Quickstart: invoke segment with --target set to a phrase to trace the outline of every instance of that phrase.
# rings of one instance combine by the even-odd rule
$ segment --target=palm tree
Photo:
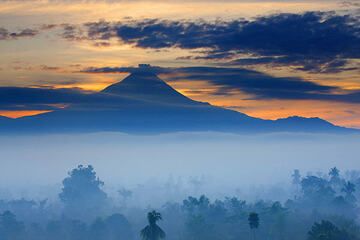
[[[157,240],[164,239],[166,235],[164,231],[156,224],[157,221],[162,220],[162,217],[160,213],[155,211],[152,211],[147,214],[147,218],[149,223],[145,228],[141,230],[140,234],[142,239],[145,240]]]
[[[329,172],[329,176],[333,179],[335,179],[339,177],[340,173],[340,172],[336,167],[332,167],[334,168],[331,168]]]
[[[259,217],[257,213],[253,212],[249,214],[248,220],[250,228],[253,232],[253,236],[254,240],[256,239],[255,234],[255,228],[256,230],[259,226]]]
[[[330,180],[329,182],[331,187],[337,192],[341,190],[343,183],[342,179],[340,177],[340,171],[336,167],[332,167],[329,172]]]
[[[343,192],[347,195],[352,195],[355,191],[355,184],[354,184],[349,181],[345,183],[342,189],[342,193]]]
[[[353,194],[356,190],[355,184],[354,184],[349,181],[347,182],[346,182],[341,190],[341,191],[345,193],[345,199],[350,202],[354,203],[356,202],[356,198]]]

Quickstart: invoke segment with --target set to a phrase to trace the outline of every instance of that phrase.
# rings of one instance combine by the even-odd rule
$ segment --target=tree
[[[190,196],[188,198],[183,201],[183,209],[188,213],[194,215],[202,214],[203,215],[207,212],[210,207],[210,200],[204,195],[202,195],[198,198]]]
[[[301,175],[299,170],[297,169],[295,169],[292,175],[292,183],[295,187],[296,194],[300,193],[299,192],[299,188],[301,183]]]
[[[63,180],[63,186],[62,191],[59,195],[59,197],[64,204],[66,212],[70,214],[79,218],[87,216],[88,218],[89,213],[97,214],[94,209],[98,210],[98,211],[106,205],[107,194],[100,188],[105,184],[97,178],[96,173],[91,165],[87,166],[79,165],[78,167],[69,172],[69,176]]]
[[[251,212],[248,217],[248,220],[251,231],[252,229],[253,235],[254,240],[256,239],[255,232],[255,231],[259,226],[259,217],[257,213],[253,212]]]
[[[354,184],[349,181],[347,182],[346,182],[341,190],[341,191],[345,193],[345,199],[350,202],[352,203],[357,201],[356,200],[356,199],[354,195],[352,194],[355,192],[356,188],[355,189],[355,184]]]
[[[301,183],[301,175],[299,170],[297,169],[295,169],[292,175],[292,183],[297,186],[298,185]]]
[[[322,206],[330,202],[334,199],[335,195],[335,192],[330,185],[327,180],[314,176],[309,176],[303,179],[302,178],[301,185],[302,189],[304,198],[310,201],[313,206]]]
[[[160,213],[155,211],[152,211],[147,214],[148,223],[149,223],[145,228],[141,230],[140,234],[142,239],[145,240],[157,240],[164,239],[166,235],[164,231],[156,224],[157,221],[162,220],[162,217]]]
[[[311,230],[308,233],[308,240],[348,240],[352,239],[350,235],[345,231],[341,230],[332,223],[330,221],[326,221],[322,220],[321,223],[316,223],[312,226]]]
[[[18,221],[17,221],[16,217],[13,213],[9,211],[6,211],[1,214],[0,215],[0,238],[6,240],[14,240],[21,239],[24,237],[25,231],[25,227],[23,223]]]
[[[90,226],[89,231],[89,240],[99,240],[106,239],[107,237],[107,231],[105,222],[101,218],[97,218]]]
[[[330,179],[334,179],[339,178],[340,174],[340,170],[339,170],[335,167],[331,168],[329,171],[329,176],[332,178]]]
[[[288,213],[288,209],[284,208],[281,204],[280,202],[274,202],[271,207],[270,207],[268,212],[270,216],[272,229],[275,230],[275,231],[270,234],[278,234],[278,236],[274,238],[280,239],[284,239],[284,230],[286,229],[287,217]]]
[[[342,189],[342,193],[343,192],[347,195],[352,195],[355,191],[355,184],[354,184],[349,181],[347,182],[346,182]]]
[[[132,228],[130,224],[126,218],[121,214],[113,214],[105,219],[104,222],[106,227],[107,233],[107,239],[109,240],[113,240],[124,239],[129,240],[133,239],[133,235]]]
[[[345,182],[340,176],[340,170],[338,168],[334,167],[332,168],[331,168],[329,172],[330,180],[329,182],[332,188],[338,193],[342,190],[341,189]]]
[[[132,192],[132,191],[125,188],[120,188],[122,189],[118,190],[118,194],[121,196],[122,206],[122,207],[126,207],[127,200],[131,197],[133,193]]]

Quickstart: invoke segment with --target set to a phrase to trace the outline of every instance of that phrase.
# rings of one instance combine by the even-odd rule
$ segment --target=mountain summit
[[[104,93],[118,95],[123,97],[146,101],[154,101],[162,103],[170,103],[185,104],[194,103],[194,101],[181,94],[174,89],[161,79],[155,74],[150,71],[140,71],[132,73],[123,80],[122,81],[109,86],[100,92]]]
[[[0,118],[0,132],[23,133],[27,132],[44,133],[54,132],[58,133],[69,132],[87,132],[110,131],[133,133],[153,133],[187,131],[213,131],[237,133],[292,132],[300,132],[345,133],[352,132],[356,130],[339,127],[319,118],[312,118],[292,117],[273,121],[254,118],[240,112],[235,111],[192,100],[178,92],[152,72],[144,70],[133,72],[123,80],[108,87],[98,93],[86,95],[86,100],[64,109],[33,116],[10,120]]]

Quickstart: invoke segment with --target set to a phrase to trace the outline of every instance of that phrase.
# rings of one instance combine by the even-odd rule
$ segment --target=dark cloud
[[[309,59],[302,57],[297,56],[292,57],[288,56],[281,57],[265,57],[243,58],[234,60],[230,62],[225,63],[224,65],[233,66],[247,66],[256,65],[263,64],[261,65],[282,66],[291,65],[298,66],[294,69],[315,73],[336,73],[344,71],[357,70],[359,67],[348,67],[348,61],[344,59],[338,58],[332,59],[334,58],[309,58]]]
[[[94,46],[99,47],[107,47],[111,46],[111,43],[107,42],[98,42],[94,43]]]
[[[44,65],[42,65],[40,66],[41,70],[48,71],[57,71],[62,69],[60,67],[52,66]]]
[[[40,86],[38,87],[0,87],[0,110],[52,110],[62,108],[65,106],[71,106],[74,108],[87,108],[95,109],[99,107],[102,108],[117,108],[120,106],[129,106],[132,104],[136,104],[142,100],[133,99],[117,95],[100,92],[93,92],[75,88],[64,88],[60,89],[48,88],[44,86]]]
[[[81,72],[86,73],[134,73],[140,71],[147,71],[155,73],[155,74],[168,73],[174,72],[174,68],[166,68],[154,66],[151,66],[147,64],[140,64],[139,67],[90,67],[86,68],[82,70],[81,71]]]
[[[78,26],[74,24],[61,24],[63,31],[61,35],[64,39],[71,41],[78,41],[85,40],[87,39],[84,34],[83,30]]]
[[[163,78],[168,81],[205,81],[217,87],[217,91],[213,94],[225,95],[234,94],[237,90],[252,95],[251,99],[272,99],[295,100],[316,100],[333,101],[353,103],[360,103],[360,91],[347,91],[337,87],[323,85],[313,82],[304,80],[300,78],[284,77],[275,77],[256,71],[237,68],[200,67],[175,68],[148,67],[148,70],[158,74],[162,74]],[[143,71],[143,68],[119,67],[117,68],[105,67],[103,68],[87,68],[83,72],[96,73],[119,73]],[[344,92],[340,95],[338,92]]]
[[[33,37],[39,34],[39,32],[37,29],[33,29],[27,28],[16,32],[12,32],[5,28],[0,28],[0,40],[6,40],[17,39],[27,37]]]
[[[360,91],[346,91],[334,86],[321,85],[314,82],[306,81],[300,78],[284,77],[274,77],[260,72],[236,68],[221,68],[200,67],[196,68],[182,68],[177,70],[178,73],[181,73],[181,77],[168,77],[169,80],[177,81],[181,80],[196,81],[202,80],[219,87],[217,94],[222,94],[224,95],[231,94],[235,91],[240,91],[254,96],[250,99],[269,99],[292,100],[315,100],[332,101],[354,103],[360,103]],[[341,94],[336,92],[344,92]]]
[[[67,33],[73,38],[82,38],[105,41],[117,37],[120,41],[143,48],[157,49],[175,47],[186,49],[197,49],[204,48],[208,50],[193,58],[224,60],[234,60],[240,54],[251,54],[256,60],[239,60],[231,61],[230,64],[270,64],[299,66],[300,70],[316,72],[333,72],[349,70],[354,70],[346,67],[349,59],[360,59],[360,21],[358,16],[338,15],[332,12],[308,12],[301,14],[279,14],[261,17],[250,21],[241,19],[232,21],[207,22],[203,21],[174,21],[155,19],[149,19],[136,21],[110,22],[105,21],[85,23],[85,34],[78,36]]]
[[[104,21],[101,21],[97,22],[87,23],[83,24],[87,27],[87,37],[92,40],[108,40],[112,37],[116,36],[113,25],[109,22]]]
[[[56,24],[44,24],[42,25],[41,25],[40,29],[45,30],[50,30],[55,28],[59,26]]]
[[[15,109],[34,109],[51,110],[55,107],[51,106],[54,104],[66,104],[77,103],[87,101],[86,97],[90,94],[77,89],[61,89],[39,88],[13,87],[0,87],[0,109],[4,110]]]
[[[331,101],[351,103],[360,103],[360,91],[347,91],[336,87],[323,85],[297,78],[274,77],[260,72],[243,69],[235,68],[194,67],[180,68],[167,68],[143,66],[142,67],[112,68],[108,67],[102,68],[88,68],[83,70],[83,72],[92,73],[131,73],[139,71],[151,71],[158,74],[167,81],[205,81],[217,88],[215,93],[207,91],[208,94],[230,95],[240,91],[250,95],[249,99],[254,99],[307,100],[314,100]],[[80,107],[102,107],[116,108],[120,106],[128,106],[131,104],[137,104],[142,99],[127,99],[126,97],[100,92],[90,92],[79,89],[57,89],[42,87],[32,87],[28,88],[20,87],[0,87],[0,110],[52,110],[57,109],[62,106],[70,105]],[[201,89],[193,89],[190,93],[206,93]]]
[[[96,104],[101,104],[105,102],[110,103],[114,100],[112,97],[105,94],[90,92],[79,89],[74,88],[70,89],[57,89],[42,87],[43,88],[27,87],[0,87],[0,110],[52,110],[57,109],[61,106],[63,106],[75,104],[79,105],[86,104],[90,104],[96,106]]]
[[[328,93],[338,88],[321,85],[309,81],[305,81],[299,78],[293,78],[289,77],[287,78],[275,77],[255,71],[236,68],[223,68],[201,67],[191,67],[189,68],[183,68],[178,70],[179,73],[186,74],[186,79],[195,81],[200,80],[205,80],[216,86],[220,87],[220,91],[226,93],[230,90],[240,90],[247,93],[259,95],[259,96],[273,94],[280,98],[288,98],[292,95],[315,92],[318,93]],[[181,76],[179,77],[172,77],[171,80],[180,80],[185,78]]]

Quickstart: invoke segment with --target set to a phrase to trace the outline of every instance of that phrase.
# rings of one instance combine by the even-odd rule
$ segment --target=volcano
[[[186,104],[194,103],[194,101],[181,94],[174,89],[165,82],[159,78],[158,78],[156,74],[149,72],[135,72],[130,75],[120,82],[112,85],[108,87],[100,92],[105,93],[117,95],[131,99],[134,99],[148,101],[155,101],[161,103]]]
[[[21,133],[34,132],[38,133],[87,132],[93,132],[110,131],[130,133],[155,133],[189,131],[213,131],[237,133],[288,132],[326,132],[345,133],[353,130],[336,126],[324,120],[317,118],[292,117],[273,121],[251,117],[243,113],[211,105],[207,103],[195,101],[183,95],[174,89],[152,72],[148,71],[138,71],[131,74],[121,81],[105,88],[100,92],[86,95],[86,100],[63,109],[41,114],[34,116],[23,117],[18,119],[0,119],[0,132],[12,132]]]

